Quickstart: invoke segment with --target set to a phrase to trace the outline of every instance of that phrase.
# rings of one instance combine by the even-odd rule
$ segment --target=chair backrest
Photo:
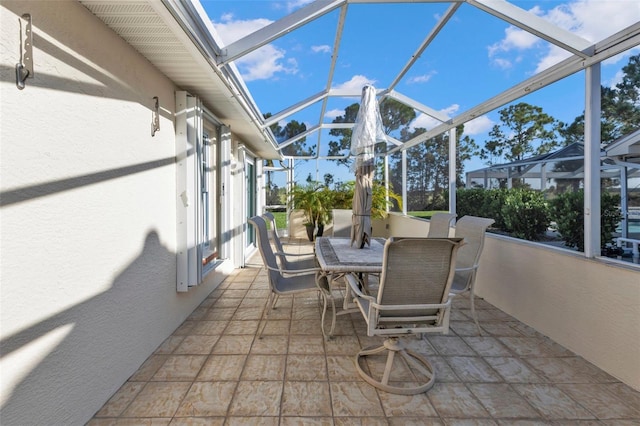
[[[472,216],[466,215],[459,219],[455,225],[455,237],[464,238],[465,245],[460,248],[457,258],[457,268],[470,268],[478,265],[481,253],[483,249],[486,230],[489,226],[495,222],[493,219]]]
[[[448,300],[449,292],[455,269],[457,251],[461,244],[461,239],[451,238],[397,238],[391,237],[385,244],[383,258],[383,265],[377,299],[378,305],[407,305],[444,304]],[[390,321],[400,321],[404,317],[410,317],[419,322],[415,317],[424,317],[424,320],[434,321],[433,316],[439,314],[440,309],[425,309],[413,310],[409,308],[397,310],[380,310],[379,315],[379,322]]]
[[[352,215],[352,210],[348,209],[332,209],[333,225],[333,237],[351,237]]]
[[[456,214],[450,213],[434,213],[430,219],[430,224],[428,232],[427,237],[432,238],[448,238],[452,221],[456,218]]]
[[[277,227],[275,217],[271,212],[265,212],[262,216],[266,224],[268,222],[271,224],[273,241],[276,248],[276,252],[284,252],[283,245],[280,239],[277,231]],[[268,237],[268,230],[267,235]]]
[[[260,216],[255,216],[249,219],[249,222],[253,224],[256,230],[257,241],[257,245],[268,273],[270,285],[273,287],[281,275],[278,269],[279,268],[276,257],[271,246],[268,236],[266,223],[264,218]]]
[[[279,235],[277,231],[277,225],[275,217],[273,213],[266,211],[262,216],[269,225],[270,223],[272,233],[275,237],[279,237]]]

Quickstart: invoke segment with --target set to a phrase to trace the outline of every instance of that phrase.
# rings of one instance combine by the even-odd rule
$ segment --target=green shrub
[[[483,216],[484,213],[483,208],[486,196],[486,190],[479,188],[474,188],[470,189],[458,189],[456,193],[456,207],[458,218],[460,218],[466,215],[479,216]]]
[[[573,248],[577,248],[580,251],[584,251],[584,192],[582,189],[574,192],[567,192],[559,194],[551,203],[551,217],[556,222],[558,231],[566,245]],[[621,219],[621,215],[618,207],[620,200],[618,195],[613,195],[606,192],[602,192],[601,197],[601,248],[604,248],[608,243],[612,243],[613,239],[612,235]]]
[[[504,196],[494,197],[494,201],[490,204],[494,209],[498,200],[504,200],[501,210],[501,214],[497,216],[488,216],[495,218],[500,217],[503,222],[505,230],[515,237],[533,241],[539,240],[549,226],[549,215],[547,203],[542,192],[525,188],[514,188],[502,193]]]

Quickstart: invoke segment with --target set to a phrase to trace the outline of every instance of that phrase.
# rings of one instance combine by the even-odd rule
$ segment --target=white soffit
[[[194,34],[187,34],[180,23],[161,1],[155,0],[78,0],[82,4],[146,58],[181,89],[185,90],[201,98],[205,106],[223,123],[231,127],[233,134],[258,155],[264,158],[280,158],[274,143],[267,142],[264,134],[255,119],[247,110],[251,110],[251,106],[243,106],[244,99],[240,99],[227,82],[217,74],[216,70],[201,49],[193,40]]]

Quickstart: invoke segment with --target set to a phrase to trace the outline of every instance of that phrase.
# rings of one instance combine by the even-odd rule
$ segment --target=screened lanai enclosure
[[[362,1],[338,0],[310,3],[240,38],[226,40],[212,59],[231,75],[245,74],[247,87],[258,107],[255,118],[269,140],[275,140],[281,157],[266,168],[266,172],[287,171],[286,188],[305,179],[332,182],[335,169],[351,163],[349,140],[358,107],[358,98],[364,84],[375,83],[387,135],[386,142],[376,144],[376,180],[388,185],[394,180],[394,188],[406,200],[411,162],[418,164],[434,152],[445,159],[430,166],[439,168],[440,184],[448,193],[448,210],[456,211],[455,187],[463,185],[463,160],[475,154],[463,147],[465,139],[492,112],[519,102],[537,103],[541,94],[556,93],[584,115],[580,144],[568,145],[560,153],[578,149],[581,159],[568,160],[586,192],[585,208],[585,255],[589,257],[600,255],[599,207],[601,180],[626,172],[631,186],[638,170],[619,165],[637,158],[637,140],[620,147],[616,156],[605,160],[601,169],[601,128],[603,116],[601,106],[602,62],[618,55],[626,57],[636,52],[640,37],[640,25],[637,20],[597,39],[536,10],[527,10],[529,3],[487,0],[453,1]],[[313,81],[292,94],[287,85],[293,80],[284,76],[276,85],[283,91],[279,97],[267,96],[264,83],[251,74],[251,64],[263,49],[285,49],[304,37],[311,37],[314,49],[325,49],[327,56],[313,68]],[[515,81],[497,66],[499,56],[509,49],[510,35],[527,39],[528,43],[542,45],[552,54],[523,80]],[[500,37],[507,34],[502,43],[490,46],[478,45],[472,37],[460,38],[460,26],[471,23],[477,28],[490,28]],[[440,75],[436,68],[446,60],[457,72]],[[391,64],[385,60],[391,50],[404,59]],[[403,22],[394,22],[394,13],[415,17]],[[430,87],[426,81],[447,87],[443,94]],[[410,155],[419,147],[425,150],[417,160]],[[477,56],[487,51],[492,62]],[[546,168],[547,179],[553,178],[553,171]],[[312,171],[301,172],[305,164]],[[357,50],[358,61],[351,60]],[[380,67],[390,72],[380,73]]]
[[[608,63],[621,63],[638,52],[640,33],[639,2],[628,2],[629,13],[614,13],[611,19],[603,18],[614,11],[604,2],[593,2],[586,14],[597,31],[589,31],[579,21],[581,3],[547,2],[545,12],[528,1],[478,0],[453,1],[353,0],[305,1],[292,4],[285,2],[252,2],[255,12],[234,19],[234,7],[245,2],[163,0],[157,11],[178,17],[186,34],[230,92],[234,115],[216,108],[223,90],[214,86],[202,96],[214,115],[245,139],[262,138],[267,149],[249,152],[264,160],[268,191],[275,185],[285,194],[294,183],[309,180],[330,182],[340,180],[339,171],[347,173],[351,163],[350,140],[362,87],[369,83],[376,87],[386,133],[386,142],[376,143],[375,181],[390,186],[407,201],[413,166],[422,166],[448,195],[447,209],[456,212],[456,187],[464,186],[464,171],[478,158],[470,143],[482,144],[481,127],[485,136],[496,120],[491,114],[520,102],[554,108],[553,115],[569,109],[583,117],[577,134],[584,148],[582,185],[585,189],[585,256],[590,257],[600,255],[599,218],[600,181],[607,174],[600,167],[603,88],[608,90],[617,82],[605,76]],[[172,43],[157,47],[163,35],[119,20],[117,11],[104,7],[102,1],[82,0],[86,6],[153,62],[171,50]],[[157,64],[171,75],[180,76],[186,90],[195,83],[180,55],[173,54]],[[637,141],[620,147],[616,155],[623,162],[638,156]],[[521,65],[526,56],[536,57],[527,69]],[[550,98],[563,100],[551,106],[544,101]],[[431,182],[426,182],[425,190],[433,190]]]

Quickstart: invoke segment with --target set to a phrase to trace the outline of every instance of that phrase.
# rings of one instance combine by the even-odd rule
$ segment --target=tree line
[[[478,156],[488,165],[515,161],[547,153],[576,142],[584,142],[584,112],[570,123],[564,123],[545,113],[541,107],[521,101],[499,110],[499,123],[494,125],[487,138],[481,145],[464,132],[464,124],[456,127],[457,163],[457,186],[463,186],[463,162]],[[422,210],[436,207],[441,202],[448,187],[448,156],[449,134],[445,133],[407,149],[407,210]],[[622,79],[613,87],[601,86],[601,141],[604,146],[640,127],[640,54],[630,57],[628,62],[622,69]],[[424,133],[428,129],[411,126],[417,116],[415,110],[391,98],[383,98],[379,105],[385,132],[404,142]],[[329,133],[330,137],[328,156],[340,156],[349,151],[352,129],[332,129]],[[306,131],[306,125],[293,120],[283,127],[275,123],[271,128],[279,143]],[[389,157],[390,183],[394,192],[401,193],[402,181],[401,153],[397,152]],[[315,155],[315,146],[308,146],[305,137],[283,148],[284,155]],[[344,114],[335,118],[332,123],[354,123],[360,106],[357,102],[345,108]],[[352,161],[349,157],[331,161],[348,167]],[[382,162],[377,162],[376,179],[382,180]],[[327,185],[333,183],[333,175],[328,173],[323,177]],[[375,147],[377,152],[385,152],[389,147],[379,144]]]

